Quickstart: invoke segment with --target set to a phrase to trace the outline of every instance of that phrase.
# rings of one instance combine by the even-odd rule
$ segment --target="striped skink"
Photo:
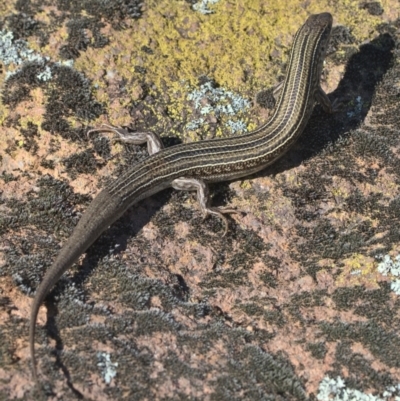
[[[319,102],[327,112],[332,112],[334,108],[319,83],[326,50],[329,40],[332,24],[332,16],[328,12],[315,15],[311,15],[295,35],[287,71],[273,115],[268,122],[251,132],[240,136],[224,139],[216,139],[187,144],[181,144],[163,150],[160,138],[156,134],[149,132],[129,133],[123,129],[111,127],[104,129],[118,134],[123,141],[137,144],[147,143],[150,157],[134,165],[110,185],[101,191],[89,206],[55,260],[46,273],[37,291],[32,305],[29,338],[33,377],[38,384],[34,345],[36,321],[40,306],[51,289],[62,275],[97,238],[131,206],[143,199],[168,187],[180,190],[196,191],[202,212],[205,216],[210,214],[222,218],[227,231],[227,221],[223,214],[234,210],[208,206],[208,183],[231,180],[246,176],[261,170],[282,156],[297,139],[302,132],[312,112],[315,101]]]

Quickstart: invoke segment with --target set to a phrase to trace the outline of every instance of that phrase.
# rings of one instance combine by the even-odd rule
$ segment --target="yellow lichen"
[[[165,0],[151,0],[143,4],[143,17],[136,20],[126,20],[128,28],[123,30],[111,30],[108,25],[102,30],[110,39],[110,44],[101,49],[88,48],[81,53],[73,66],[86,74],[97,88],[96,96],[108,109],[112,107],[114,111],[109,112],[113,124],[128,124],[127,112],[122,110],[128,108],[132,101],[141,99],[141,86],[144,81],[151,96],[163,99],[166,111],[156,106],[152,110],[158,120],[159,128],[164,128],[165,113],[174,124],[168,124],[168,135],[182,135],[182,123],[190,122],[191,106],[187,100],[188,92],[198,86],[198,79],[203,76],[213,79],[221,86],[249,98],[259,91],[276,83],[282,72],[282,63],[286,63],[294,34],[310,13],[329,11],[334,15],[335,22],[348,26],[359,42],[376,35],[374,28],[382,18],[369,15],[367,11],[360,9],[359,2],[352,0],[310,2],[306,10],[301,0],[293,0],[288,2],[256,0],[221,0],[212,6],[213,13],[205,15],[193,10],[188,2],[172,2]],[[51,43],[40,49],[35,36],[29,39],[30,47],[55,61],[54,42],[65,44],[68,36],[67,26],[63,25],[52,33]],[[112,99],[113,93],[108,86],[114,76],[118,82],[126,82],[123,93],[118,92],[118,103]],[[47,13],[41,13],[36,17],[45,23],[49,22]],[[220,123],[216,136],[224,135],[227,129]],[[392,0],[384,2],[385,11],[393,8]],[[254,128],[256,119],[246,121],[249,130]],[[196,132],[185,133],[194,140],[198,139]],[[4,4],[0,11],[9,11]],[[152,52],[145,52],[143,48],[148,48]]]
[[[339,286],[350,286],[363,285],[369,288],[378,288],[378,274],[376,270],[374,258],[368,257],[361,254],[354,254],[350,257],[343,260],[344,266],[340,275],[337,277],[336,282]]]
[[[115,69],[120,77],[133,84],[128,86],[127,96],[131,94],[129,87],[135,88],[144,78],[156,96],[165,91],[169,98],[168,115],[173,119],[180,120],[182,115],[191,111],[187,107],[186,97],[191,88],[196,87],[200,76],[207,76],[214,79],[222,87],[234,90],[247,97],[276,82],[276,77],[280,74],[281,66],[287,59],[293,35],[311,12],[329,11],[333,13],[337,22],[347,25],[362,40],[367,38],[372,26],[378,22],[380,18],[370,16],[365,10],[360,10],[357,1],[341,1],[335,2],[323,1],[310,5],[307,11],[302,8],[299,1],[284,2],[276,1],[266,4],[263,0],[247,1],[221,1],[212,6],[215,13],[206,15],[193,11],[187,2],[174,2],[154,0],[146,3],[144,17],[131,23],[131,29],[124,31],[114,31],[111,44],[103,49],[88,50],[77,61],[76,66],[97,77],[99,68]],[[152,55],[142,51],[144,45],[152,50]],[[134,68],[141,67],[147,72],[143,75]],[[278,58],[277,62],[271,61],[271,57]],[[156,115],[163,117],[156,109]],[[370,27],[360,29],[360,25]]]
[[[0,124],[3,125],[6,120],[9,116],[9,108],[4,105],[2,100],[0,96]]]

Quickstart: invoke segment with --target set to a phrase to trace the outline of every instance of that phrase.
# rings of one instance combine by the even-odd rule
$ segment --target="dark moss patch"
[[[400,321],[396,316],[397,307],[400,305],[400,301],[397,301],[393,306],[392,301],[390,283],[382,282],[379,289],[367,291],[361,285],[353,288],[338,288],[333,294],[332,299],[335,303],[338,309],[353,310],[355,314],[361,316],[378,321],[386,327],[391,327],[400,326]]]
[[[365,322],[347,323],[343,322],[331,323],[324,322],[319,325],[321,329],[328,341],[340,341],[349,340],[362,343],[376,358],[384,363],[388,366],[398,368],[400,365],[400,356],[397,350],[400,345],[400,338],[397,331],[392,328],[386,330],[374,320]]]
[[[79,57],[81,51],[85,51],[88,47],[99,48],[106,46],[109,42],[108,38],[101,34],[100,29],[106,25],[94,19],[85,17],[71,20],[67,23],[68,35],[67,43],[60,48],[60,57],[63,59],[75,59]],[[91,38],[90,40],[87,31],[91,32]]]
[[[19,178],[15,175],[10,173],[3,172],[0,176],[0,180],[1,179],[6,183],[13,181],[17,181],[18,179]]]
[[[32,154],[36,154],[39,147],[37,141],[34,139],[39,136],[38,132],[38,128],[37,125],[33,124],[32,122],[28,122],[28,125],[27,129],[21,129],[21,133],[24,139],[23,148],[32,153]]]
[[[358,353],[354,353],[351,349],[351,343],[347,341],[343,341],[338,344],[335,354],[337,362],[337,365],[346,366],[352,374],[346,379],[346,386],[366,392],[367,389],[372,388],[386,388],[390,386],[396,385],[396,381],[389,373],[374,369],[371,367],[371,363],[362,355]]]
[[[229,364],[227,374],[216,379],[216,391],[214,395],[211,399],[216,400],[230,400],[235,399],[239,391],[245,399],[259,400],[266,399],[285,399],[283,395],[286,394],[297,400],[303,400],[307,399],[302,383],[295,377],[289,364],[283,362],[264,352],[256,347],[249,345],[236,355],[234,360]],[[270,390],[265,391],[264,385]],[[261,382],[264,386],[260,387]]]
[[[72,116],[80,120],[84,121],[96,118],[102,113],[102,106],[94,100],[90,83],[82,73],[76,71],[69,67],[53,64],[47,64],[47,67],[51,69],[51,81],[39,79],[39,74],[44,71],[45,65],[41,62],[28,62],[7,80],[5,86],[3,93],[3,102],[13,108],[21,102],[30,99],[30,93],[32,89],[39,87],[43,89],[47,97],[47,101],[45,105],[44,121],[41,128],[50,132],[60,134],[63,138],[75,141],[87,141],[85,133],[81,130],[72,129],[67,119]]]
[[[262,107],[269,109],[273,109],[275,106],[275,99],[272,88],[268,90],[264,90],[257,93],[256,98],[256,102]]]
[[[311,308],[319,306],[323,306],[325,304],[325,300],[327,296],[326,291],[322,290],[317,290],[312,292],[304,291],[298,294],[293,295],[288,302],[284,306],[286,311],[290,314],[291,318],[304,324],[309,323],[304,319],[303,314],[301,311],[302,308]]]
[[[8,238],[12,247],[6,256],[7,262],[1,273],[11,275],[18,286],[25,292],[30,292],[40,281],[44,271],[51,262],[59,246],[56,238],[62,238],[69,234],[79,218],[76,208],[83,204],[87,204],[90,199],[88,196],[74,194],[71,188],[65,182],[57,180],[49,176],[44,176],[37,181],[38,191],[28,193],[26,202],[10,199],[3,204],[11,211],[6,215],[0,217],[0,233],[12,232],[16,233],[21,232],[25,234],[10,234]],[[33,236],[28,235],[32,232],[32,227],[36,227],[40,232]]]
[[[93,148],[97,155],[98,155],[104,159],[107,160],[111,158],[111,151],[110,142],[107,138],[103,137],[98,137],[93,140]]]
[[[371,226],[371,223],[367,221],[359,225],[349,232],[340,232],[331,225],[329,221],[320,219],[316,227],[312,229],[308,229],[303,227],[298,226],[298,234],[301,236],[309,239],[306,244],[300,246],[299,250],[304,255],[315,255],[315,260],[322,258],[327,258],[336,259],[355,252],[361,252],[365,245],[366,240],[370,238],[374,235],[375,231]]]
[[[369,14],[377,16],[382,15],[384,11],[380,2],[373,1],[371,2],[363,2],[360,4],[360,8],[367,10]]]
[[[247,315],[252,316],[260,316],[263,314],[264,310],[262,307],[255,303],[245,303],[247,304],[242,304],[238,305],[238,308],[244,311]]]
[[[119,28],[123,20],[127,17],[134,19],[140,18],[142,14],[142,2],[138,0],[113,0],[105,2],[100,0],[85,0],[81,1],[77,0],[57,0],[57,5],[60,10],[75,15],[86,13],[99,20],[103,18],[107,21],[112,23],[115,28]]]
[[[277,279],[275,275],[269,272],[264,272],[259,275],[260,280],[268,286],[272,288],[276,288],[278,284],[277,283]]]
[[[325,188],[331,184],[332,180],[330,177],[322,176],[316,171],[314,172],[307,172],[307,174],[304,178],[303,185],[293,188],[286,187],[284,190],[284,195],[290,198],[295,208],[296,217],[300,220],[310,221],[319,218],[319,214],[315,207],[315,206],[328,197],[328,195]],[[314,184],[318,182],[318,186]]]
[[[50,160],[42,159],[40,163],[40,166],[47,169],[54,169],[55,167],[55,162],[52,160]]]
[[[38,34],[41,28],[41,24],[30,15],[22,12],[17,14],[13,14],[7,17],[6,18],[6,26],[8,30],[12,31],[15,39],[26,38],[33,35]]]
[[[77,174],[86,174],[95,173],[100,164],[95,158],[92,150],[87,150],[77,154],[75,154],[69,157],[64,159],[62,162],[65,166],[67,168],[67,172],[71,175],[72,178],[75,178]]]
[[[316,343],[308,343],[307,345],[307,349],[311,354],[314,358],[319,359],[323,359],[325,356],[327,352],[326,346],[324,342],[320,342]]]

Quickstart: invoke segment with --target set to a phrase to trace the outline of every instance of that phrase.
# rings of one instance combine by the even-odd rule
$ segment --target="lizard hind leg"
[[[178,190],[193,191],[197,191],[197,198],[199,202],[203,218],[205,218],[209,215],[213,215],[222,219],[224,226],[223,236],[226,235],[229,227],[228,225],[228,221],[224,214],[239,213],[237,210],[231,208],[217,207],[210,207],[209,204],[210,199],[209,192],[207,184],[203,181],[198,179],[181,177],[182,178],[175,179],[171,184],[174,189]]]
[[[164,148],[161,139],[158,134],[150,131],[146,131],[130,132],[127,129],[106,124],[102,124],[101,127],[91,129],[87,133],[88,137],[91,133],[98,132],[112,132],[118,135],[113,141],[116,142],[120,142],[129,143],[137,145],[147,144],[148,153],[151,155],[157,153]]]

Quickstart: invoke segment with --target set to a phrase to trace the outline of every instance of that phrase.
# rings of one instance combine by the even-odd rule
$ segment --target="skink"
[[[281,157],[297,139],[302,132],[311,114],[316,100],[320,103],[328,113],[333,111],[333,106],[325,93],[320,86],[320,78],[326,50],[329,41],[332,24],[332,16],[328,12],[310,16],[295,36],[286,75],[275,110],[271,118],[264,124],[250,133],[225,139],[216,139],[187,144],[178,145],[162,150],[162,142],[156,134],[149,132],[130,133],[120,128],[109,127],[105,129],[114,132],[124,141],[138,144],[147,143],[150,157],[134,165],[110,185],[101,191],[88,207],[54,262],[45,275],[37,291],[32,305],[29,338],[33,377],[38,384],[35,354],[35,332],[37,316],[40,306],[51,289],[67,269],[71,267],[96,239],[132,205],[168,187],[180,190],[196,191],[202,212],[205,216],[210,214],[223,218],[227,230],[227,222],[223,214],[234,212],[230,209],[210,207],[208,203],[208,183],[237,179],[257,172]]]

